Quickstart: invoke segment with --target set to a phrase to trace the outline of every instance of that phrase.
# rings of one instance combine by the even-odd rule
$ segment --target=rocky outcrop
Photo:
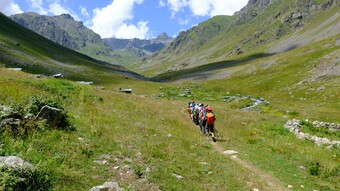
[[[81,48],[85,48],[91,44],[95,44],[98,49],[102,44],[102,51],[105,51],[105,49],[109,49],[104,43],[99,35],[95,33],[91,30],[84,26],[82,22],[74,20],[71,15],[67,14],[63,14],[56,16],[45,16],[34,13],[24,13],[11,16],[10,18],[25,27],[32,30],[45,37],[61,45],[69,48],[75,50],[81,50]]]
[[[56,21],[49,17],[45,16],[41,16],[37,14],[33,13],[25,13],[23,14],[11,16],[11,20],[12,19],[23,26],[30,29],[51,40],[63,46],[67,47],[71,49],[78,49],[79,47],[77,44],[67,32],[60,27]]]
[[[42,107],[42,108],[38,114],[35,119],[40,120],[46,120],[46,124],[47,124],[53,127],[58,127],[59,124],[62,119],[63,116],[62,111],[63,110],[52,107],[45,105],[47,106]]]
[[[16,134],[16,131],[17,133],[21,124],[21,120],[20,119],[10,118],[5,118],[7,119],[3,119],[0,124],[0,132],[5,131],[3,130],[8,130],[15,134]]]
[[[292,119],[294,120],[288,120],[284,126],[284,128],[289,129],[289,131],[295,134],[298,139],[305,140],[309,140],[313,142],[317,145],[320,146],[325,145],[327,148],[340,147],[340,141],[335,140],[331,140],[327,138],[321,138],[311,134],[302,132],[301,129],[302,126],[300,120]],[[340,131],[340,124],[336,124],[332,123],[333,124],[322,122],[314,121],[312,124],[314,128],[325,128],[329,129],[333,131]]]
[[[53,128],[63,129],[67,128],[70,124],[67,118],[68,117],[66,113],[63,109],[60,109],[46,105],[39,110],[37,110],[36,114],[29,113],[25,116],[25,111],[15,108],[8,107],[4,106],[0,106],[0,132],[5,131],[10,133],[15,136],[19,135],[23,133],[26,134],[30,128],[26,128],[26,125],[30,126],[30,124],[35,123],[44,119],[47,125]]]

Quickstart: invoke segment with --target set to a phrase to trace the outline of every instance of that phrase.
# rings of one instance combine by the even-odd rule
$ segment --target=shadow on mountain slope
[[[204,79],[209,77],[209,75],[214,75],[218,70],[230,68],[232,67],[244,65],[254,60],[272,56],[276,54],[274,53],[257,53],[241,59],[231,60],[212,63],[196,67],[185,69],[178,71],[173,71],[161,74],[152,78],[151,79],[151,80],[159,82],[167,82],[179,80],[200,79]]]

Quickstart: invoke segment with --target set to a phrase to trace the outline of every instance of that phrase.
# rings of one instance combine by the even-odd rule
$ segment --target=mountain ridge
[[[72,16],[68,14],[63,14],[55,16],[48,16],[40,15],[36,13],[29,12],[27,13],[18,14],[10,16],[10,18],[25,27],[30,29],[47,38],[61,45],[77,51],[99,60],[102,60],[114,64],[118,64],[127,66],[131,64],[135,64],[139,60],[165,47],[172,40],[165,33],[161,34],[155,39],[148,40],[130,39],[119,39],[111,40],[119,44],[114,46],[109,39],[101,39],[101,37],[93,31],[84,26],[83,22],[74,20]],[[130,42],[123,47],[118,47],[125,41]]]
[[[88,80],[100,83],[98,82],[110,81],[110,78],[116,77],[121,75],[139,79],[147,80],[146,78],[136,73],[130,71],[120,65],[114,65],[104,61],[100,61],[58,44],[20,25],[1,13],[0,18],[1,23],[0,28],[0,63],[5,65],[7,67],[20,67],[24,71],[36,74],[51,75],[58,73],[62,73],[66,78],[76,80]],[[97,74],[100,70],[102,72],[106,79],[98,79]]]
[[[338,1],[327,0],[319,1],[302,1],[290,0],[288,1],[270,0],[256,1],[249,1],[244,8],[237,12],[232,16],[220,16],[224,21],[228,18],[231,20],[220,32],[210,38],[207,33],[196,37],[197,31],[204,31],[205,27],[202,23],[189,30],[180,33],[180,34],[169,47],[154,55],[147,60],[135,70],[139,70],[146,74],[151,76],[157,74],[179,70],[211,63],[214,62],[219,62],[229,58],[244,56],[258,52],[271,53],[271,49],[281,50],[283,49],[273,47],[280,46],[279,42],[284,42],[291,35],[304,29],[311,21],[320,23],[325,22],[316,16],[323,14],[335,15],[337,11]],[[190,46],[194,43],[201,42],[202,35],[208,37],[206,42],[204,42],[198,46]],[[216,17],[203,22],[204,23],[211,23],[216,22]],[[334,31],[339,31],[337,24],[333,22],[336,26]],[[324,39],[332,35],[325,33]],[[191,39],[186,42],[182,39]]]

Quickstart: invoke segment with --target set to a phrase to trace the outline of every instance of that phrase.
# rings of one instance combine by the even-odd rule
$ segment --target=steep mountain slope
[[[75,21],[71,16],[67,14],[63,14],[58,16],[44,16],[34,13],[23,13],[9,17],[13,20],[27,28],[32,30],[45,37],[61,45],[66,47],[80,52],[85,53],[92,57],[98,58],[109,57],[113,57],[115,56],[109,46],[106,45],[102,40],[99,35],[95,33],[91,30],[85,27],[82,22]],[[107,61],[112,61],[111,59]]]
[[[107,39],[103,39],[91,30],[84,26],[82,22],[75,21],[69,14],[64,14],[57,16],[45,16],[34,13],[24,13],[11,16],[10,18],[20,24],[57,43],[61,45],[77,51],[90,56],[91,57],[111,63],[127,66],[139,62],[139,60],[152,53],[160,50],[169,44],[173,40],[165,34],[161,34],[158,38],[149,40],[131,39],[117,39],[113,38]]]
[[[226,60],[232,58],[241,58],[252,54],[263,53],[277,53],[288,50],[319,40],[325,39],[332,36],[340,31],[339,26],[339,1],[327,0],[316,1],[310,0],[299,1],[295,0],[284,1],[280,0],[251,0],[242,10],[236,13],[232,17],[226,16],[220,16],[219,19],[213,18],[187,31],[181,33],[168,48],[152,57],[145,63],[138,68],[146,74],[151,75],[158,74],[169,71],[174,71],[192,67]],[[312,26],[325,26],[309,35],[315,35],[314,40],[303,43],[296,44],[288,42],[290,37],[293,38],[289,41],[304,41],[306,35],[297,35],[312,29]],[[216,31],[210,31],[213,27]],[[200,31],[200,35],[195,35]],[[295,34],[295,38],[291,37]]]
[[[96,60],[55,43],[22,26],[11,20],[4,15],[0,13],[0,64],[10,67],[19,67],[26,71],[38,74],[42,74],[49,75],[59,73],[63,73],[67,78],[77,80],[89,80],[97,82],[106,82],[119,75],[125,75],[145,79],[141,76],[129,71],[122,66],[114,65],[101,61]]]

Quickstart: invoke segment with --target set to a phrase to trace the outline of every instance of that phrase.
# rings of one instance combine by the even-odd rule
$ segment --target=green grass
[[[336,57],[339,46],[333,46],[340,35],[310,45],[279,54],[264,54],[262,46],[243,55],[201,66],[157,76],[160,81],[183,80],[188,74],[200,76],[200,72],[210,71],[209,75],[232,71],[226,78],[210,80],[178,81],[174,83],[162,83],[139,81],[116,72],[121,68],[101,64],[90,58],[70,51],[44,40],[16,25],[10,24],[8,20],[0,20],[7,23],[2,25],[0,37],[3,49],[1,66],[19,67],[13,63],[13,58],[30,63],[24,71],[53,73],[62,70],[74,80],[89,80],[96,82],[94,86],[81,85],[65,79],[37,78],[23,72],[10,71],[0,67],[0,103],[8,106],[21,105],[26,107],[32,96],[58,103],[69,115],[75,131],[58,130],[42,127],[31,132],[28,136],[16,137],[6,133],[0,133],[1,155],[17,155],[30,162],[53,178],[54,190],[87,190],[108,181],[115,181],[128,190],[178,190],[252,190],[256,187],[260,190],[272,190],[260,176],[225,156],[200,134],[198,127],[191,122],[185,109],[188,101],[194,100],[212,106],[217,117],[216,128],[223,138],[216,143],[224,150],[238,150],[238,158],[271,176],[277,178],[282,186],[294,185],[294,190],[340,190],[339,169],[340,155],[339,148],[328,149],[317,146],[310,141],[299,140],[283,126],[286,120],[293,118],[339,123],[340,104],[338,99],[340,86],[338,75],[329,75],[312,80],[314,69]],[[250,100],[223,102],[224,96],[245,95],[269,100],[269,105],[259,106],[259,112],[240,111],[237,109],[249,104]],[[307,127],[306,131],[325,137],[337,139],[338,134],[315,130]],[[211,55],[219,57],[233,48],[231,43],[231,47],[225,46]],[[238,42],[242,39],[237,30],[231,29],[230,35]],[[132,88],[132,94],[119,93],[118,88]],[[191,91],[191,96],[184,97],[178,96],[185,93],[188,87]],[[183,176],[179,181],[173,173]],[[167,67],[171,64],[166,62],[162,67]],[[223,41],[218,36],[214,41]],[[275,61],[270,67],[265,64]],[[36,42],[45,45],[37,47]],[[260,23],[254,22],[252,27]],[[298,83],[306,79],[306,83]],[[286,1],[282,6],[288,6]],[[160,68],[154,67],[154,72]]]
[[[167,105],[160,111],[154,108],[159,108],[163,105],[163,101],[157,101],[151,98],[142,98],[138,96],[130,95],[128,101],[125,94],[117,93],[110,90],[99,92],[95,89],[85,87],[62,80],[49,79],[45,80],[33,79],[21,73],[14,73],[1,69],[2,75],[0,89],[5,90],[0,93],[1,97],[5,97],[3,104],[19,103],[24,104],[26,99],[32,95],[40,97],[47,97],[60,103],[71,113],[76,132],[68,132],[53,130],[41,132],[34,132],[26,139],[14,139],[5,134],[0,135],[5,144],[4,155],[18,155],[34,164],[39,168],[50,170],[56,178],[55,189],[60,190],[88,189],[95,185],[99,185],[108,180],[119,181],[121,186],[126,187],[135,181],[136,174],[129,175],[125,170],[114,170],[113,167],[117,165],[123,166],[128,164],[133,168],[131,172],[145,170],[149,165],[153,169],[149,176],[150,181],[162,189],[168,190],[175,189],[195,190],[208,189],[208,185],[201,183],[202,178],[207,177],[217,190],[225,189],[243,189],[246,185],[235,178],[233,171],[243,170],[239,168],[231,168],[227,159],[215,153],[206,142],[202,142],[202,138],[194,127],[190,127],[191,123],[182,119],[187,117],[185,113],[178,113],[178,102]],[[99,165],[92,161],[102,160],[103,153],[109,155],[109,165]],[[177,180],[171,174],[176,173],[185,177],[183,181],[177,181],[177,185],[172,183]],[[218,168],[225,168],[225,171],[221,171],[214,165],[219,161],[226,161]],[[208,161],[210,166],[203,166],[198,163]],[[186,139],[193,134],[198,133],[191,139]],[[215,177],[219,176],[226,177],[222,180]],[[124,174],[122,179],[120,174]],[[211,170],[212,174],[208,174]]]
[[[256,187],[266,191],[266,185],[243,167],[215,151],[208,141],[200,135],[198,128],[190,122],[185,109],[188,98],[176,98],[168,94],[159,100],[153,97],[163,92],[180,92],[184,89],[170,84],[163,84],[125,80],[106,86],[106,90],[98,91],[95,87],[80,85],[65,80],[49,79],[38,79],[20,72],[15,72],[0,68],[0,95],[3,105],[24,104],[31,95],[56,101],[68,111],[76,130],[72,132],[56,130],[35,131],[24,139],[12,137],[6,134],[0,134],[4,144],[3,155],[18,155],[42,169],[48,169],[55,179],[54,190],[89,189],[93,186],[102,184],[107,181],[117,181],[121,186],[126,188],[131,184],[137,186],[142,190],[157,188],[164,190],[250,190]],[[217,115],[216,127],[226,142],[217,142],[226,150],[231,149],[239,151],[239,158],[245,160],[273,176],[279,178],[286,187],[289,183],[299,190],[300,183],[309,189],[339,189],[337,174],[339,155],[338,150],[328,150],[316,147],[313,143],[298,140],[283,128],[283,114],[243,112],[237,111],[236,107],[244,103],[222,102],[218,99],[227,93],[218,87],[207,87],[203,84],[190,87],[197,100],[211,104]],[[128,85],[134,88],[134,95],[123,94],[116,91],[120,87]],[[314,168],[319,172],[318,176],[311,175],[310,170]],[[109,164],[103,165],[93,162],[106,160]],[[208,94],[216,100],[212,101],[204,100]],[[182,180],[175,179],[173,173],[183,176]],[[320,168],[312,166],[316,162],[320,163]],[[143,172],[148,167],[153,170],[148,173]],[[136,181],[145,178],[147,183]],[[307,177],[302,180],[295,177]],[[185,87],[191,84],[180,84]],[[236,93],[235,89],[229,93]],[[117,170],[114,166],[121,166]],[[306,169],[299,169],[302,165]],[[318,157],[321,152],[323,157]]]

